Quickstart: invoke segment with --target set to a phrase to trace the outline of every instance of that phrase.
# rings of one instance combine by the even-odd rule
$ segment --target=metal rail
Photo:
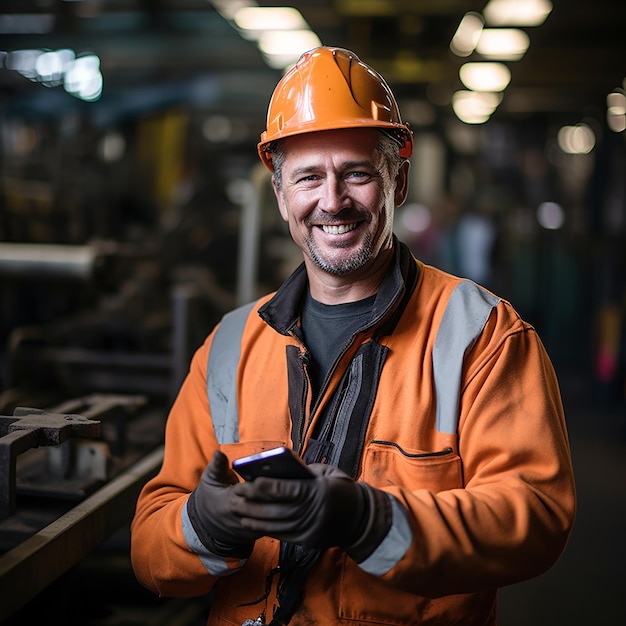
[[[138,495],[145,482],[157,473],[163,458],[162,445],[146,456],[140,461],[59,518],[10,551],[0,557],[0,623],[30,601],[56,579],[89,554],[95,548],[131,520]]]
[[[71,415],[20,407],[16,407],[13,416],[0,416],[0,519],[15,513],[15,485],[17,456],[33,447],[58,445],[72,437],[96,437],[100,435],[100,422],[80,415]]]

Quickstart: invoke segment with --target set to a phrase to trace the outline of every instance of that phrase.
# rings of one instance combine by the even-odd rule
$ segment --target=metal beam
[[[163,457],[163,448],[159,447],[117,478],[110,482],[58,519],[16,547],[0,557],[0,588],[2,595],[0,606],[0,622],[12,615],[63,574],[85,557],[99,545],[132,519],[136,501],[142,486],[159,470]]]

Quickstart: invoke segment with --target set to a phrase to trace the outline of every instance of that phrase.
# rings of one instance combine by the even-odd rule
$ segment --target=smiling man
[[[393,140],[383,137],[378,130],[368,127],[325,131],[285,138],[277,160],[281,175],[272,177],[280,213],[289,224],[291,235],[297,245],[303,250],[312,296],[318,300],[330,304],[356,300],[375,293],[391,258],[393,247],[393,219],[395,207],[400,206],[406,198],[409,162],[386,158],[379,146],[382,142],[393,144]]]
[[[570,454],[559,388],[552,365],[534,329],[517,315],[511,305],[478,285],[423,264],[393,234],[394,210],[406,200],[413,138],[384,79],[349,50],[325,47],[306,53],[274,90],[258,154],[271,173],[277,204],[304,261],[276,292],[226,315],[197,352],[168,419],[162,469],[141,491],[132,528],[131,558],[138,579],[154,592],[168,596],[213,595],[208,624],[370,625],[374,624],[495,626],[497,588],[541,574],[555,562],[565,545],[574,519],[575,497]],[[309,465],[311,478],[265,475],[243,482],[231,468],[233,460],[278,447],[289,447]]]

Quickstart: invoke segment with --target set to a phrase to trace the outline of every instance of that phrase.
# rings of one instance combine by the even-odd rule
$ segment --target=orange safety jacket
[[[136,575],[143,584],[163,596],[195,596],[214,591],[208,624],[237,624],[259,615],[264,604],[248,605],[264,595],[268,574],[278,563],[279,541],[259,538],[248,560],[225,559],[210,553],[195,534],[186,512],[186,501],[218,446],[231,460],[282,444],[305,451],[311,433],[329,407],[365,424],[357,442],[346,442],[345,459],[354,464],[356,478],[386,492],[392,501],[393,521],[388,535],[365,562],[357,564],[340,548],[325,550],[306,580],[302,601],[289,626],[339,624],[495,625],[496,588],[538,575],[553,565],[565,546],[575,513],[575,492],[568,440],[559,389],[553,367],[533,327],[521,320],[511,305],[470,281],[459,279],[413,259],[406,247],[396,241],[396,257],[379,290],[369,324],[353,337],[330,373],[313,407],[306,369],[306,349],[298,337],[299,303],[308,280],[302,265],[276,293],[225,317],[197,352],[167,421],[163,468],[141,491],[131,529],[131,558]],[[268,597],[268,620],[276,597],[275,584]]]

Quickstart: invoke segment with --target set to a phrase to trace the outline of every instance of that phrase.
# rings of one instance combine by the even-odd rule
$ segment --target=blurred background
[[[505,589],[501,595],[500,626],[626,623],[623,602],[626,455],[626,94],[626,4],[621,0],[302,0],[287,7],[255,0],[2,0],[0,14],[0,622],[19,623],[41,617],[63,624],[202,624],[210,599],[183,602],[155,599],[138,587],[127,564],[128,526],[138,489],[159,465],[164,421],[192,354],[225,311],[277,287],[300,260],[276,209],[268,175],[257,158],[256,146],[274,85],[302,52],[321,44],[347,47],[386,76],[415,135],[410,198],[396,214],[396,232],[423,261],[477,281],[511,301],[523,317],[536,326],[554,362],[563,389],[579,491],[579,515],[568,549],[554,569],[536,580]],[[69,431],[58,415],[81,415]],[[43,428],[45,415],[55,427]]]

